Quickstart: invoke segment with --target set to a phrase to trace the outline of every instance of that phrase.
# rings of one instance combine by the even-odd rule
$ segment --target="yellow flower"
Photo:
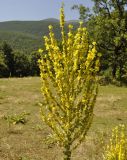
[[[95,45],[98,43],[94,42],[91,44]]]
[[[39,53],[43,53],[43,50],[41,49],[38,50]]]
[[[68,28],[69,26],[69,29],[73,29],[73,25],[69,24]]]
[[[53,28],[53,26],[51,25],[49,25],[49,30],[52,30]]]
[[[83,21],[78,22],[81,24],[79,25],[83,25]]]

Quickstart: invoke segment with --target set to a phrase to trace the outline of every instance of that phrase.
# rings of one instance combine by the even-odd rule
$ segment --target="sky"
[[[92,8],[93,4],[94,3],[90,0],[0,0],[0,21],[20,20],[41,20],[49,18],[55,18],[59,19],[59,10],[61,6],[62,2],[64,2],[65,6],[65,14],[66,20],[77,20],[79,17],[78,11],[71,10],[71,7],[75,4],[82,4],[88,7]]]

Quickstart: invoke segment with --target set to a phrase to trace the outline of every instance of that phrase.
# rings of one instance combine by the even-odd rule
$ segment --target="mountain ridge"
[[[11,22],[33,22],[44,21],[48,21],[53,22],[51,21],[58,22],[59,22],[59,19],[55,18],[44,18],[46,19],[34,20],[10,20],[0,21],[0,23]],[[72,19],[70,20],[65,21],[67,22],[78,22],[80,20],[76,20]]]

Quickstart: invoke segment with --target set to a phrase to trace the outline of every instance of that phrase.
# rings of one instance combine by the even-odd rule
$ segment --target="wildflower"
[[[70,157],[71,150],[67,149],[70,148],[75,149],[84,139],[89,128],[91,124],[91,120],[93,115],[93,109],[95,101],[97,94],[97,85],[96,74],[99,69],[99,58],[96,49],[95,41],[89,49],[88,34],[86,28],[82,26],[84,22],[80,22],[79,27],[76,32],[77,33],[73,32],[73,26],[71,25],[68,26],[69,30],[68,34],[65,34],[64,26],[65,22],[64,17],[64,8],[62,7],[60,11],[60,18],[61,36],[62,41],[60,47],[58,43],[53,32],[53,28],[50,24],[49,29],[49,36],[44,37],[45,42],[45,46],[47,53],[43,59],[39,61],[39,65],[41,74],[42,84],[42,93],[44,100],[45,104],[42,108],[42,114],[43,120],[52,130],[55,137],[60,144],[66,151],[64,152],[65,156]],[[77,100],[77,102],[74,101]]]
[[[52,30],[53,28],[53,26],[51,25],[49,25],[49,30]]]
[[[44,51],[41,49],[39,49],[38,52],[41,53]]]

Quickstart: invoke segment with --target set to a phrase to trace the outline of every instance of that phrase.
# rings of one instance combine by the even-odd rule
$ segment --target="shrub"
[[[13,115],[4,116],[4,119],[8,121],[9,127],[10,125],[11,124],[20,124],[18,123],[25,124],[27,121],[26,116],[30,114],[31,113],[23,112],[22,113]]]

